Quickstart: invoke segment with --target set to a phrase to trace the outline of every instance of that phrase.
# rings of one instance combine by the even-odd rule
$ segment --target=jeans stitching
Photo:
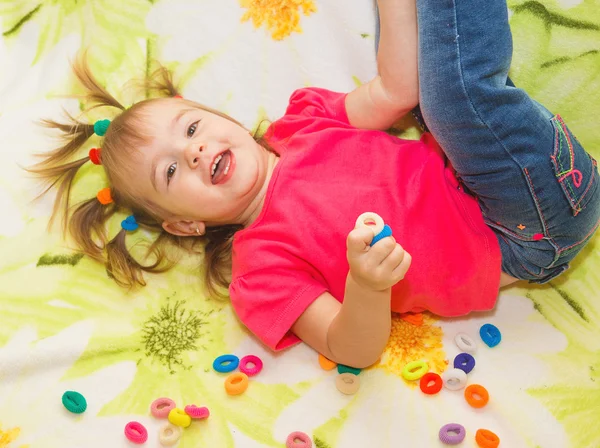
[[[599,226],[600,224],[600,219],[587,235],[577,242],[571,245],[561,249],[559,249],[559,253],[561,256],[566,254],[562,252],[565,252],[576,247],[583,243],[589,238],[590,238]]]
[[[596,171],[592,169],[590,180],[586,188],[577,200],[577,195],[573,190],[569,182],[566,183],[567,187],[566,189],[564,181],[569,174],[577,172],[581,175],[580,171],[574,169],[574,157],[573,145],[567,131],[566,125],[559,114],[550,119],[554,126],[555,132],[555,149],[554,153],[551,157],[552,163],[556,172],[556,176],[573,210],[573,215],[575,216],[584,209],[580,204],[585,198],[594,181]],[[571,168],[565,171],[560,156],[562,153],[562,140],[560,134],[564,135],[567,141],[571,155]],[[590,157],[592,163],[592,167],[596,166],[595,160]],[[561,123],[561,129],[556,124],[557,121]]]
[[[526,176],[527,181],[530,192],[531,193],[537,210],[541,220],[545,235],[549,238],[551,238],[548,232],[548,227],[537,196],[535,192],[533,187],[533,183],[530,177],[528,169],[524,168],[523,170]]]

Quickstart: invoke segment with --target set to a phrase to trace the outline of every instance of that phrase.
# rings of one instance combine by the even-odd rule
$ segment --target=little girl
[[[255,138],[234,119],[179,96],[167,73],[162,70],[162,92],[169,96],[141,101],[126,110],[96,82],[81,60],[74,69],[95,102],[123,110],[114,120],[73,126],[47,122],[69,134],[68,142],[31,170],[59,186],[55,214],[64,201],[66,222],[75,241],[86,254],[106,262],[109,273],[122,285],[144,284],[142,271],[154,272],[169,268],[163,242],[193,249],[195,242],[205,242],[206,280],[211,291],[228,284],[232,304],[242,322],[271,349],[280,350],[302,340],[327,357],[342,364],[363,367],[372,364],[382,352],[390,334],[391,313],[428,311],[448,317],[494,308],[499,288],[519,279],[545,283],[564,271],[596,231],[600,216],[597,166],[558,115],[554,116],[507,80],[512,48],[505,0],[458,0],[452,2],[401,0],[378,0],[382,24],[377,77],[347,95],[316,88],[301,89],[293,93],[284,116],[271,124],[263,138]],[[68,213],[68,195],[77,170],[89,161],[103,166],[111,186]],[[402,140],[382,132],[419,102],[428,130],[419,141]],[[151,265],[140,264],[127,252],[125,234],[139,226],[159,232]],[[366,210],[381,215],[394,234],[370,246],[375,233],[368,227],[353,228],[356,218]],[[117,236],[109,240],[105,221],[122,209],[132,210]],[[101,150],[91,149],[87,157],[68,161],[94,132],[104,137]]]

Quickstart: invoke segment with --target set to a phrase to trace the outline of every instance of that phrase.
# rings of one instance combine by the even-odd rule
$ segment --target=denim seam
[[[499,145],[516,165],[522,170],[520,171],[527,169],[521,165],[507,149],[503,142],[493,130],[491,126],[484,120],[479,112],[475,107],[473,100],[469,94],[464,81],[465,80],[462,57],[460,57],[461,53],[460,43],[461,41],[457,38],[457,49],[459,66],[461,74],[460,78],[462,90],[466,97],[472,110],[494,138]],[[457,36],[458,34],[458,24],[456,8],[456,1],[453,0],[454,6],[454,30]],[[543,220],[543,216],[541,216],[540,210],[536,202],[536,205],[538,216],[547,232],[547,229]]]
[[[560,126],[554,126],[555,130],[555,156],[558,150],[558,162],[560,165],[560,169],[556,176],[558,179],[559,183],[564,184],[563,182],[569,173],[573,172],[575,164],[575,157],[572,144],[565,129],[566,125],[558,113],[551,119],[554,123],[558,122]],[[566,171],[563,165],[561,157],[562,151],[563,141],[560,137],[562,136],[566,140],[569,152],[570,167]],[[567,187],[574,199],[576,195],[569,183],[566,183]],[[570,198],[574,204],[576,200]],[[577,213],[581,210],[579,209]]]
[[[569,246],[562,249],[559,249],[559,253],[560,255],[564,255],[565,253],[571,249],[575,248],[584,242],[591,237],[594,232],[596,231],[600,224],[600,219],[587,235],[577,242]]]

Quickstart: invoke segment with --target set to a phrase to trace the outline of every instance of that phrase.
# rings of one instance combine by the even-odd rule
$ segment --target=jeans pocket
[[[551,160],[555,175],[570,206],[574,216],[583,210],[593,195],[587,193],[592,192],[598,177],[596,160],[589,155],[568,128],[560,116],[557,115],[550,119],[554,129],[554,149]]]

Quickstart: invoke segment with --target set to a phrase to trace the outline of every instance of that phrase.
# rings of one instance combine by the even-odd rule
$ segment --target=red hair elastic
[[[101,148],[93,148],[89,150],[89,158],[92,163],[96,165],[101,165],[101,157],[100,159],[101,153]]]

